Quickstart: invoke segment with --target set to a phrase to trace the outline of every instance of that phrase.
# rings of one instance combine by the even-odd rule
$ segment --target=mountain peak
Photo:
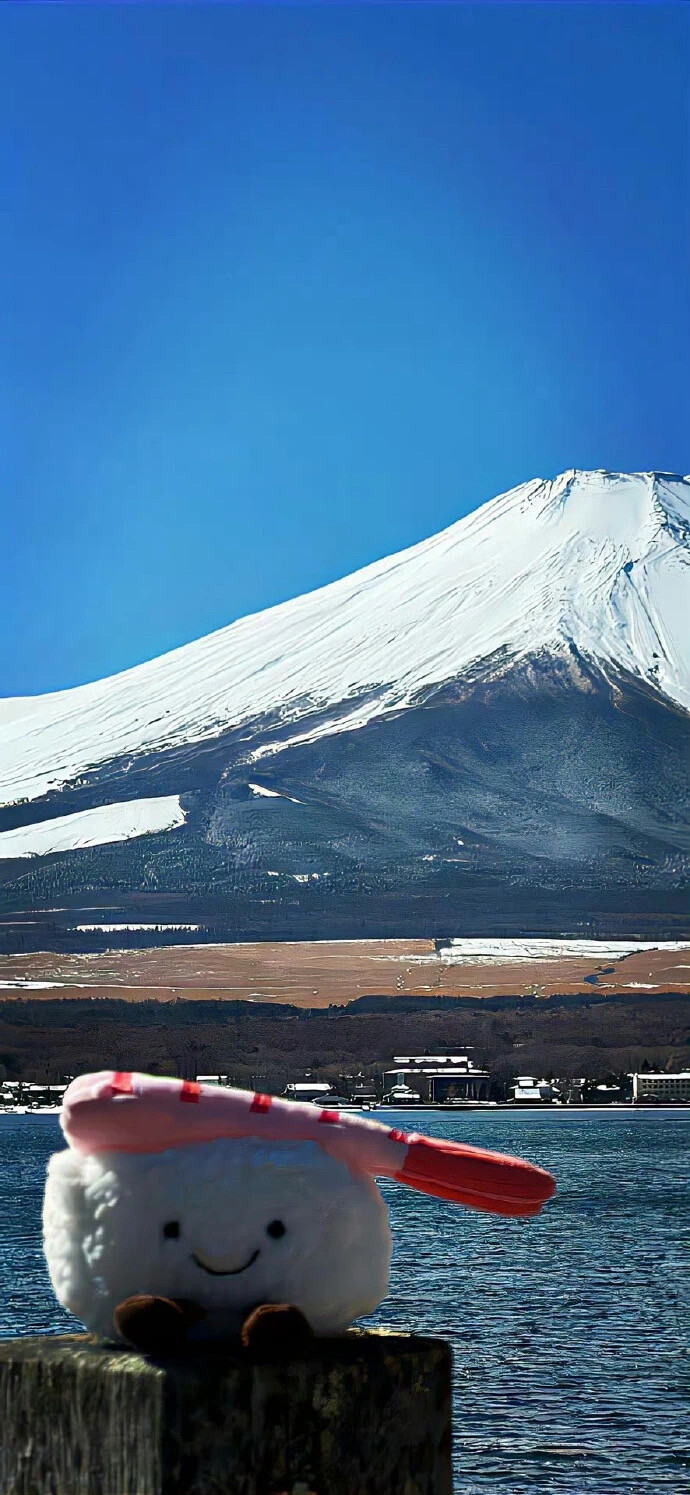
[[[520,485],[504,497],[523,495],[539,507],[566,506],[579,509],[579,519],[584,528],[593,523],[598,530],[610,531],[617,518],[625,516],[629,527],[639,524],[649,508],[655,506],[664,511],[670,508],[674,513],[678,506],[690,513],[690,478],[655,471],[627,473],[602,469],[568,469],[552,479],[534,479]]]
[[[7,705],[0,715],[0,804],[37,798],[108,761],[173,749],[233,731],[241,734],[249,762],[287,745],[360,727],[375,718],[403,710],[443,685],[540,655],[567,657],[574,651],[602,672],[623,671],[682,707],[690,708],[690,649],[686,624],[690,567],[690,480],[659,473],[633,474],[572,470],[552,480],[534,479],[495,498],[439,534],[312,593],[247,618],[151,662],[95,684]]]

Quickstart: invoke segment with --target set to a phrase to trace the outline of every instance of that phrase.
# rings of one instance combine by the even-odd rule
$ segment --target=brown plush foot
[[[200,1310],[194,1305],[151,1295],[137,1295],[124,1300],[114,1311],[114,1323],[119,1336],[142,1353],[163,1358],[179,1354],[184,1348],[188,1330],[202,1315]]]
[[[274,1360],[285,1360],[305,1354],[313,1343],[314,1335],[308,1321],[298,1308],[285,1304],[262,1304],[253,1309],[244,1322],[241,1333],[242,1344],[252,1357]]]

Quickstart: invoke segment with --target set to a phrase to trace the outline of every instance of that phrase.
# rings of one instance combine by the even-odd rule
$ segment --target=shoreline
[[[492,1104],[464,1105],[424,1104],[407,1108],[384,1106],[361,1108],[346,1108],[343,1114],[355,1114],[374,1117],[379,1121],[385,1116],[414,1116],[421,1112],[465,1115],[469,1113],[489,1115],[499,1112],[513,1114],[533,1113],[545,1114],[590,1113],[598,1115],[613,1114],[690,1113],[690,1102],[660,1105],[652,1105],[629,1103],[615,1103],[599,1105],[580,1103],[557,1105],[546,1103],[525,1103],[497,1102]],[[61,1107],[49,1107],[21,1108],[0,1108],[0,1119],[6,1116],[14,1117],[61,1116]]]

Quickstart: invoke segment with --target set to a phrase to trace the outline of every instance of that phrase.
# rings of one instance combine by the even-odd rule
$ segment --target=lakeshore
[[[690,1100],[673,1103],[615,1102],[600,1104],[574,1101],[565,1103],[535,1102],[491,1101],[487,1102],[448,1103],[420,1102],[409,1109],[409,1114],[416,1116],[420,1113],[426,1113],[461,1116],[467,1113],[484,1112],[507,1112],[513,1115],[524,1113],[537,1113],[541,1115],[584,1114],[596,1116],[637,1113],[636,1114],[690,1112]],[[61,1105],[44,1105],[0,1104],[0,1121],[4,1117],[60,1116]],[[398,1115],[403,1108],[408,1115],[408,1109],[382,1103],[363,1107],[347,1106],[348,1112],[364,1115],[371,1114],[374,1119],[384,1122],[389,1115]],[[343,1109],[329,1102],[331,1109]]]
[[[656,1072],[662,1082],[689,1067],[690,1005],[687,996],[638,993],[619,997],[504,998],[485,1002],[377,998],[324,1011],[246,1002],[138,1002],[82,998],[37,1001],[33,992],[0,1002],[0,1104],[58,1105],[61,1091],[48,1091],[48,1085],[62,1086],[73,1075],[110,1067],[187,1078],[215,1076],[236,1087],[280,1095],[310,1073],[333,1099],[378,1103],[397,1083],[392,1074],[411,1067],[393,1056],[470,1055],[477,1086],[470,1071],[448,1076],[453,1094],[440,1073],[429,1095],[430,1077],[405,1076],[419,1100],[507,1102],[518,1077],[533,1078],[540,1095],[529,1095],[535,1085],[520,1085],[521,1099],[587,1101],[587,1106],[633,1099],[629,1075],[639,1069]],[[585,1076],[588,1095],[579,1093]],[[550,1077],[562,1077],[552,1087]]]

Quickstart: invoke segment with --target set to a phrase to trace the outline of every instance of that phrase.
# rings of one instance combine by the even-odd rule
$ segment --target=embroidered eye
[[[163,1236],[167,1239],[175,1239],[179,1238],[180,1232],[180,1223],[176,1220],[170,1220],[163,1227]]]
[[[286,1232],[286,1226],[280,1219],[274,1219],[266,1226],[266,1232],[269,1237],[276,1240],[281,1238]]]

